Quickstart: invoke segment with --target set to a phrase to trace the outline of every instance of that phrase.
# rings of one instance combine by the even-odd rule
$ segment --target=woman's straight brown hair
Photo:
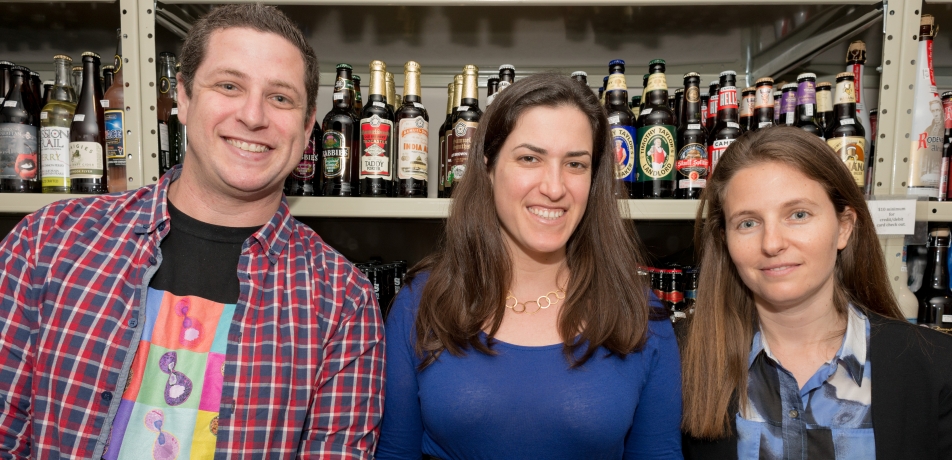
[[[702,193],[694,239],[699,255],[700,274],[695,314],[688,325],[686,337],[682,344],[683,431],[697,438],[716,439],[730,434],[731,411],[735,403],[743,410],[747,403],[748,360],[754,334],[758,326],[758,318],[752,295],[739,276],[727,249],[724,209],[725,191],[731,179],[741,170],[764,162],[776,162],[790,166],[823,186],[840,218],[848,218],[846,212],[851,209],[857,218],[847,246],[838,252],[835,268],[834,304],[840,313],[845,314],[847,303],[895,319],[903,319],[891,289],[879,241],[863,195],[850,172],[832,149],[816,136],[794,127],[774,127],[743,135],[725,151]]]
[[[574,367],[586,362],[600,346],[615,354],[624,355],[640,349],[645,343],[649,317],[648,285],[636,272],[643,260],[642,248],[632,223],[623,219],[616,197],[624,193],[615,177],[610,131],[604,110],[591,89],[563,75],[547,73],[526,77],[499,93],[484,114],[474,136],[464,177],[454,189],[453,199],[441,248],[411,270],[408,277],[429,271],[429,277],[423,289],[416,321],[416,351],[422,358],[421,369],[434,362],[445,349],[458,357],[471,348],[479,352],[492,355],[493,338],[500,327],[505,310],[505,300],[512,281],[512,259],[503,238],[494,202],[490,172],[495,167],[500,149],[525,111],[535,107],[572,107],[583,113],[590,123],[593,143],[592,182],[583,218],[567,242],[567,267],[570,277],[558,322],[566,357]],[[484,330],[487,336],[485,344],[479,336]]]

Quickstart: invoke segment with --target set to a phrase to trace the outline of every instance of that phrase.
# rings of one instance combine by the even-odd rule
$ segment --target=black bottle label
[[[0,127],[0,178],[7,179],[38,180],[38,166],[37,131],[35,126],[13,123],[2,123]]]

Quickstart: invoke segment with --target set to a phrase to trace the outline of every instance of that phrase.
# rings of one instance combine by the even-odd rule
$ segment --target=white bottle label
[[[69,128],[52,127],[41,127],[40,132],[41,167],[42,187],[69,187],[70,181]]]
[[[5,101],[3,104],[4,107],[16,107],[17,105],[17,101],[13,100],[9,100],[11,101]]]
[[[399,138],[397,166],[398,179],[414,179],[423,181],[427,179],[428,137],[428,122],[421,116],[410,119],[401,119],[398,124]]]
[[[168,124],[160,122],[159,125],[159,131],[160,151],[170,151],[169,141]]]
[[[179,108],[175,107],[171,109],[171,115],[178,115],[178,109]]]
[[[76,122],[83,122],[85,118],[85,114],[75,114],[74,117],[73,121]]]
[[[71,178],[81,178],[98,179],[102,177],[104,169],[103,158],[103,146],[98,142],[69,142],[70,164],[70,174]]]

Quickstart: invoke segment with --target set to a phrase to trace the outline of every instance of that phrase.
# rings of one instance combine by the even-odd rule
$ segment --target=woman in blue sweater
[[[624,192],[615,178],[615,163],[607,117],[590,89],[564,76],[543,74],[526,77],[498,94],[475,132],[464,178],[456,189],[441,249],[411,270],[409,285],[398,294],[387,321],[387,377],[384,421],[376,458],[381,460],[432,457],[443,459],[680,459],[681,394],[678,350],[671,325],[635,268],[642,262],[642,248],[631,223],[622,218],[615,198]]]

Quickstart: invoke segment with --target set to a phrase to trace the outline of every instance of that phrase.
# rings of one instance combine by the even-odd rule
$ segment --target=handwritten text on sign
[[[878,234],[883,235],[909,235],[915,233],[915,224],[916,204],[916,200],[874,200],[867,203]]]

